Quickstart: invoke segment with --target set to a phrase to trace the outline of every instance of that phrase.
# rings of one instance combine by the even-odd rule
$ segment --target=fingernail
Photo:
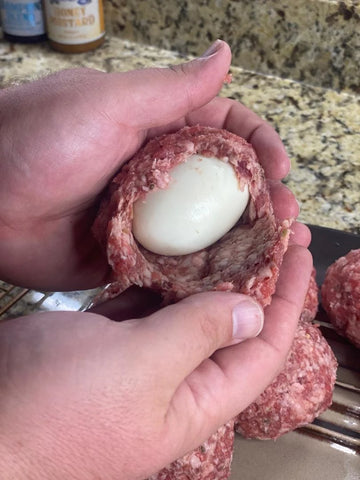
[[[233,324],[233,338],[238,342],[257,336],[261,331],[263,327],[264,317],[263,311],[260,305],[255,301],[250,298],[246,298],[234,307],[232,314]]]
[[[222,40],[218,39],[206,50],[206,52],[199,58],[207,58],[217,53],[221,48],[223,43]]]

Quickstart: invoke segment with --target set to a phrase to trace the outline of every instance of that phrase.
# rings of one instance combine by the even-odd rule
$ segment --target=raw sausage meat
[[[148,480],[225,480],[229,478],[233,452],[234,430],[234,422],[230,421],[216,432],[203,444],[192,452],[175,461],[163,469],[157,474],[151,476]]]
[[[123,168],[111,183],[107,198],[103,202],[93,228],[94,234],[107,253],[108,260],[114,272],[114,281],[103,294],[102,299],[112,298],[133,284],[148,287],[161,293],[165,303],[171,303],[192,294],[210,290],[233,291],[251,295],[264,306],[269,304],[274,290],[283,256],[287,248],[291,222],[287,220],[280,222],[275,219],[266,180],[253,148],[243,139],[229,132],[208,127],[197,126],[184,128],[177,132],[156,138],[147,143]],[[195,253],[179,256],[167,256],[151,253],[136,242],[132,233],[133,206],[135,201],[146,196],[150,190],[167,188],[171,179],[171,169],[195,154],[217,158],[232,165],[240,185],[247,184],[250,195],[249,203],[241,221],[213,245]]]
[[[318,310],[319,302],[318,296],[319,292],[318,286],[316,282],[316,271],[314,267],[310,278],[308,290],[306,295],[302,312],[300,317],[300,321],[305,321],[309,322],[315,319]]]
[[[306,322],[300,322],[285,367],[276,378],[255,401],[236,418],[235,425],[237,431],[247,438],[270,439],[275,439],[288,432],[311,422],[331,404],[336,374],[337,362],[330,347],[322,335],[318,327]]]
[[[322,301],[322,305],[328,316],[338,333],[346,337],[356,346],[360,348],[360,249],[351,250],[351,252],[335,261],[327,270],[323,284],[321,288]]]

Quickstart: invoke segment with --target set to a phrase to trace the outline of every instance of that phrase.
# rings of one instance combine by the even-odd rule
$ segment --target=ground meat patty
[[[111,184],[107,197],[103,202],[93,228],[94,234],[107,253],[108,260],[114,272],[114,281],[102,296],[104,300],[116,296],[132,284],[148,287],[161,293],[165,303],[172,303],[191,294],[210,290],[233,291],[252,295],[264,306],[270,303],[284,253],[287,247],[290,228],[290,221],[278,222],[275,218],[265,177],[254,150],[245,140],[229,132],[208,127],[186,127],[175,133],[162,136],[148,142],[123,168]],[[217,158],[232,165],[241,185],[247,184],[250,195],[249,204],[240,222],[221,239],[209,247],[195,253],[181,256],[164,256],[149,252],[136,242],[132,233],[133,204],[137,200],[145,197],[150,190],[167,188],[171,177],[171,169],[195,154]]]
[[[328,316],[338,333],[346,337],[355,345],[360,348],[360,249],[355,250],[351,250],[347,255],[336,260],[327,270],[323,284],[321,288],[322,305]]]
[[[233,452],[234,430],[234,422],[230,421],[215,433],[203,444],[192,452],[177,460],[172,463],[157,474],[151,476],[148,480],[225,480],[229,478]]]
[[[316,282],[316,271],[314,267],[310,278],[308,290],[306,295],[302,312],[300,317],[300,321],[304,321],[309,322],[315,319],[318,310],[319,302],[318,296],[319,290],[318,286]]]
[[[300,322],[290,353],[284,368],[276,378],[265,390],[255,402],[237,416],[234,428],[246,438],[275,439],[288,432],[311,422],[331,404],[336,374],[337,363],[334,354],[317,326],[304,322]]]

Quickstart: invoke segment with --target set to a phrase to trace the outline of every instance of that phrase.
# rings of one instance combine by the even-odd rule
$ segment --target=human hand
[[[199,294],[137,320],[127,320],[117,323],[106,319],[108,315],[122,321],[141,301],[145,309],[138,315],[157,308],[157,297],[147,291],[132,289],[111,302],[111,314],[108,303],[97,307],[93,313],[71,312],[43,313],[0,323],[0,467],[3,479],[31,480],[64,479],[142,480],[205,441],[211,434],[255,400],[281,369],[291,344],[309,281],[312,264],[309,252],[302,247],[291,245],[285,256],[275,295],[270,306],[266,307],[264,328],[259,336],[238,342],[254,336],[262,325],[262,311],[252,299],[240,294],[217,292]],[[232,318],[240,319],[239,330],[233,335],[235,322]]]
[[[34,82],[0,91],[0,241],[2,246],[0,256],[0,277],[8,282],[39,289],[60,290],[91,288],[107,282],[110,270],[105,257],[90,232],[102,191],[121,165],[137,151],[144,141],[158,134],[196,123],[225,128],[249,140],[253,145],[271,182],[275,212],[280,217],[297,217],[298,209],[295,199],[279,181],[289,170],[289,161],[282,144],[274,129],[241,104],[224,98],[216,98],[229,68],[231,55],[229,47],[223,42],[218,41],[208,55],[189,63],[166,69],[152,69],[109,74],[87,69],[64,71]],[[294,240],[305,245],[309,242],[308,232],[302,227],[294,226]]]

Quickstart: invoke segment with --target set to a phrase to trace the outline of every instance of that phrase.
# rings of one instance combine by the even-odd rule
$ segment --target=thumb
[[[149,357],[148,362],[156,366],[159,377],[163,376],[163,383],[171,396],[175,388],[201,363],[212,355],[218,349],[244,341],[259,334],[262,329],[264,317],[262,308],[255,300],[245,295],[232,293],[218,292],[206,292],[189,297],[173,305],[166,307],[139,321],[136,342],[144,346],[142,354]]]
[[[151,68],[143,70],[135,70],[123,73],[113,73],[108,75],[109,87],[108,91],[112,97],[109,101],[114,110],[113,114],[115,118],[131,127],[145,129],[166,124],[176,120],[207,103],[219,93],[229,69],[231,60],[231,52],[229,46],[221,40],[217,40],[202,56],[192,61],[167,68]],[[120,101],[114,103],[114,93]]]

